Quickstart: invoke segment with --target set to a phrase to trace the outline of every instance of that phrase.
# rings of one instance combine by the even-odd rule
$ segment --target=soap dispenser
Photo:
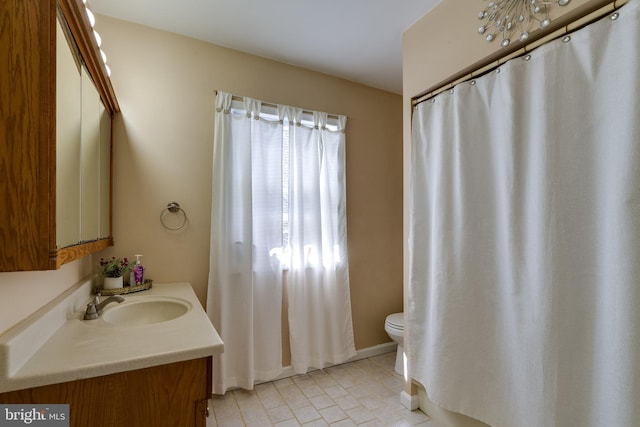
[[[141,263],[140,259],[143,255],[135,255],[136,259],[134,266],[132,270],[133,283],[130,285],[139,285],[143,283],[144,275],[144,268]]]

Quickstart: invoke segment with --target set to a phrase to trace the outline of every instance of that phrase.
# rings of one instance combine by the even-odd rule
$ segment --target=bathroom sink
[[[123,326],[135,326],[160,323],[176,319],[188,313],[191,309],[191,305],[188,301],[176,298],[143,298],[136,299],[131,298],[118,305],[112,305],[102,313],[102,319],[106,322],[114,325]]]

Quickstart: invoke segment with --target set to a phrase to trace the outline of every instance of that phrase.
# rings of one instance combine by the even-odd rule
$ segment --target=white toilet
[[[404,317],[403,312],[391,314],[385,318],[385,330],[393,341],[397,343],[397,350],[395,366],[395,370],[399,375],[404,375],[404,357],[403,353],[404,335]]]

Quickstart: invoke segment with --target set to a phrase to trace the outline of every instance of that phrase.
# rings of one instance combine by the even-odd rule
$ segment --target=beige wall
[[[476,32],[481,23],[477,17],[483,5],[473,2],[461,2],[457,0],[442,0],[438,5],[406,31],[403,36],[403,113],[404,215],[404,230],[405,254],[407,254],[410,176],[411,154],[411,99],[438,86],[444,81],[457,74],[471,71],[476,63],[496,59],[502,55],[499,43],[489,43]],[[554,23],[551,28],[565,25],[583,12],[606,4],[608,0],[572,0],[570,4],[564,8],[556,7],[551,15]],[[422,395],[421,400],[421,407],[429,412],[444,427],[462,426],[473,427],[479,425],[477,421],[439,409],[430,401],[426,406]],[[407,257],[405,257],[404,267],[405,289],[409,275]],[[405,346],[410,352],[411,342],[405,341]],[[407,385],[407,391],[415,393],[415,389]],[[407,328],[411,325],[405,325],[405,337]]]
[[[389,313],[402,310],[402,123],[401,96],[170,33],[101,16],[97,24],[112,72],[112,81],[123,112],[115,123],[114,174],[114,248],[106,250],[103,256],[143,254],[148,276],[158,282],[185,280],[192,283],[201,301],[205,301],[208,276],[214,109],[214,93],[216,89],[273,102],[347,115],[347,185],[348,239],[351,273],[351,291],[356,347],[363,348],[390,341],[384,330],[384,319]],[[188,226],[179,231],[167,231],[160,225],[159,216],[167,203],[176,200],[189,216]]]
[[[27,317],[65,291],[70,287],[92,273],[92,264],[90,258],[86,258],[65,265],[57,271],[18,272],[8,272],[0,273],[0,335],[23,319]]]

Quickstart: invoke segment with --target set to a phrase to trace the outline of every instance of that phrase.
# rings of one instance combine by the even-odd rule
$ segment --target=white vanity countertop
[[[164,322],[135,326],[121,326],[110,324],[101,318],[93,320],[82,320],[85,307],[89,299],[87,289],[80,286],[66,297],[53,303],[45,310],[0,337],[0,393],[15,390],[105,375],[215,355],[223,351],[223,343],[207,316],[189,283],[154,284],[150,290],[124,295],[125,301],[149,297],[174,298],[188,301],[191,309],[181,317]],[[105,307],[105,312],[118,306],[116,302]]]

